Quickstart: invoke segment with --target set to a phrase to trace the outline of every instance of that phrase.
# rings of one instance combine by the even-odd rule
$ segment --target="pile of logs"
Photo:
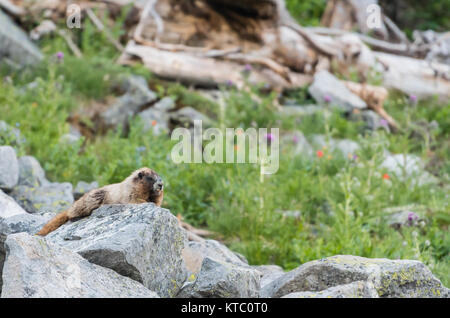
[[[322,19],[323,27],[313,28],[303,27],[294,20],[286,9],[284,0],[134,0],[104,0],[100,1],[76,1],[81,10],[82,19],[89,19],[109,40],[120,53],[119,64],[142,63],[160,77],[199,86],[210,87],[231,83],[239,87],[243,85],[246,79],[253,83],[263,83],[279,91],[308,85],[317,71],[325,69],[333,73],[346,75],[356,71],[361,82],[366,83],[374,72],[381,75],[383,86],[388,89],[394,88],[408,94],[413,94],[419,98],[437,95],[443,98],[450,98],[450,67],[436,50],[436,45],[442,48],[442,41],[448,41],[448,34],[436,35],[433,43],[422,33],[417,33],[414,43],[386,16],[380,13],[380,26],[373,30],[367,22],[375,12],[366,9],[371,5],[377,5],[377,0],[330,0]],[[39,22],[38,18],[43,16],[59,25],[66,17],[66,10],[72,1],[54,0],[37,1],[25,0],[0,0],[0,7],[18,20],[33,17]],[[104,16],[115,18],[122,7],[131,6],[124,24],[127,34],[120,39],[115,39],[108,30]],[[58,31],[78,57],[82,55],[71,35],[71,29]],[[243,72],[246,65],[251,65],[252,72]]]

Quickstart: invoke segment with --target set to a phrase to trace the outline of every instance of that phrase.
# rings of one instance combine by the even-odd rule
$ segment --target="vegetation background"
[[[10,76],[13,84],[2,83],[0,87],[0,118],[19,128],[26,140],[19,148],[20,155],[32,155],[38,158],[51,180],[60,182],[97,181],[102,185],[120,181],[139,166],[149,166],[161,174],[166,184],[165,207],[176,215],[181,214],[188,223],[214,231],[232,249],[245,255],[252,264],[277,264],[288,270],[308,261],[338,254],[350,254],[368,257],[399,259],[417,259],[427,264],[446,286],[450,286],[449,184],[450,164],[450,105],[433,99],[415,104],[409,98],[398,93],[392,94],[384,107],[404,128],[397,134],[388,134],[381,130],[371,134],[363,131],[358,123],[346,120],[338,112],[328,115],[320,113],[298,123],[289,118],[280,117],[274,106],[275,94],[262,93],[257,87],[250,87],[251,91],[259,95],[262,102],[254,102],[249,92],[228,88],[227,110],[223,116],[217,111],[218,106],[184,86],[159,80],[142,66],[122,67],[115,64],[117,52],[98,30],[87,21],[78,39],[85,58],[79,59],[72,56],[64,41],[57,37],[47,37],[39,44],[47,60],[34,69],[16,73],[1,67],[1,77]],[[142,132],[142,123],[134,119],[129,133],[111,131],[84,144],[84,139],[72,145],[62,141],[60,137],[69,131],[68,116],[93,100],[104,102],[108,96],[116,94],[110,88],[118,78],[127,74],[145,75],[151,88],[161,97],[172,96],[179,107],[188,105],[210,114],[217,123],[233,127],[279,127],[283,131],[299,129],[309,138],[314,134],[322,134],[329,138],[348,138],[360,143],[362,150],[350,161],[324,147],[322,156],[311,159],[293,155],[287,150],[280,155],[280,169],[277,174],[261,179],[258,165],[175,165],[168,157],[174,142],[166,135],[158,136]],[[400,1],[380,1],[404,30],[420,29],[449,30],[449,1]],[[420,156],[428,165],[429,170],[441,180],[437,185],[418,186],[413,180],[402,181],[393,176],[382,178],[387,172],[379,168],[383,149],[396,153],[410,153]],[[326,0],[287,0],[288,9],[302,25],[318,25]],[[406,205],[424,220],[423,224],[396,229],[389,226],[387,208]],[[304,87],[289,93],[288,97],[300,104],[311,103]],[[417,127],[422,122],[438,122],[437,128],[417,134]],[[122,35],[121,25],[126,13],[126,7],[122,16],[111,27],[116,39]],[[31,90],[23,90],[23,86],[34,80],[38,86]],[[297,217],[289,217],[282,211],[298,211]],[[65,54],[61,62],[54,57],[59,50]],[[16,144],[3,136],[3,143]],[[86,118],[83,122],[88,126],[93,124]]]

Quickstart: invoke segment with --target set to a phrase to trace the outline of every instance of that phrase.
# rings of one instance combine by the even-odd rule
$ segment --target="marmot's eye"
[[[138,178],[141,179],[144,177],[144,174],[141,172],[138,173]]]

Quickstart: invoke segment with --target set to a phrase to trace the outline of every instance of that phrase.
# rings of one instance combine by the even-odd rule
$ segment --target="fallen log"
[[[156,75],[162,78],[173,80],[195,85],[207,87],[215,87],[219,85],[228,85],[233,84],[240,88],[244,86],[247,75],[243,74],[244,66],[241,64],[205,57],[196,56],[185,52],[171,52],[162,50],[152,47],[135,44],[132,40],[125,47],[125,53],[130,56],[135,56],[141,59],[146,67],[147,67]],[[288,71],[290,82],[272,70],[267,68],[258,69],[254,68],[248,75],[248,80],[253,84],[265,83],[276,89],[281,89],[304,86],[310,83],[312,79],[310,76]],[[126,64],[129,59],[126,55],[120,59],[120,63]]]

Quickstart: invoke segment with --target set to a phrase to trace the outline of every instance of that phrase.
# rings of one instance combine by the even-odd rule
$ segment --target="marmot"
[[[79,199],[67,210],[58,214],[47,223],[36,235],[44,236],[53,231],[68,221],[77,218],[88,216],[92,213],[92,211],[105,204],[137,204],[149,202],[153,202],[160,207],[163,200],[163,182],[159,175],[154,171],[145,167],[135,171],[128,177],[120,183],[108,185],[101,188],[92,190],[85,194]]]

